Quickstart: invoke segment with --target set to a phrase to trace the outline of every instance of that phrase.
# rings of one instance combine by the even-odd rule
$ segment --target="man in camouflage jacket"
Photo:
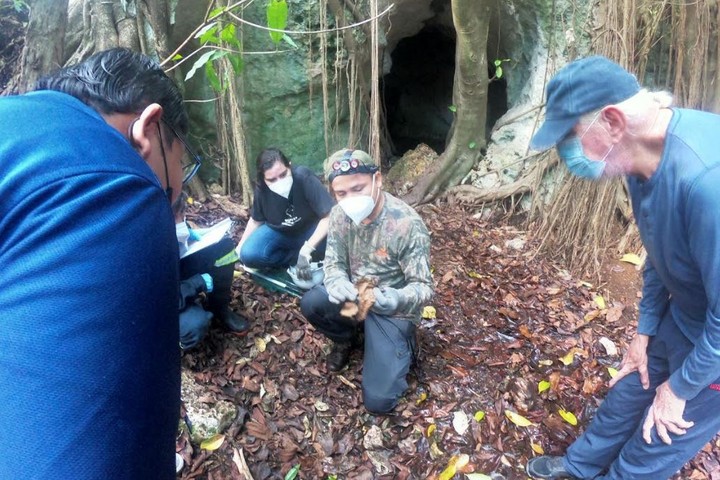
[[[364,330],[363,399],[366,409],[374,413],[386,413],[392,410],[407,387],[406,377],[415,354],[415,328],[421,317],[422,308],[430,301],[433,294],[433,283],[430,270],[430,236],[420,216],[405,203],[382,190],[382,176],[374,160],[361,150],[342,149],[326,159],[324,170],[332,192],[338,202],[330,214],[325,263],[324,285],[316,286],[305,294],[301,301],[301,310],[311,324],[335,343],[327,359],[328,371],[339,371],[347,364],[352,348],[358,344],[359,328]],[[364,279],[377,282],[373,290],[375,301],[363,323],[341,316],[340,311],[344,302],[358,301],[357,282]]]

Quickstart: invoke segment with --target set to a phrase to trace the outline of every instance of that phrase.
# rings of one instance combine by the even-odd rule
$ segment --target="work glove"
[[[180,282],[180,288],[179,309],[183,310],[188,304],[192,303],[199,294],[204,292],[208,293],[213,291],[213,279],[209,274],[206,273],[202,274],[197,274]]]
[[[299,279],[307,281],[312,279],[312,274],[310,266],[311,258],[312,254],[315,249],[309,243],[305,242],[299,252],[298,258],[296,264],[296,274]]]
[[[371,309],[373,311],[381,315],[393,315],[398,309],[400,301],[400,294],[397,289],[389,287],[376,288],[373,291],[375,297],[375,301]]]
[[[331,303],[337,304],[341,304],[346,301],[355,301],[357,298],[358,292],[354,285],[348,280],[344,279],[341,279],[334,282],[329,286],[327,286],[328,298]]]

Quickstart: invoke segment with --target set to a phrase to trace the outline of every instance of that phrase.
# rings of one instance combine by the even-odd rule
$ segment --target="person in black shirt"
[[[247,267],[258,268],[285,268],[295,263],[298,278],[311,279],[310,261],[314,251],[319,258],[324,255],[329,213],[335,202],[317,176],[304,166],[291,167],[291,162],[278,148],[266,148],[256,158],[257,174],[257,184],[250,218],[236,250],[242,263]]]

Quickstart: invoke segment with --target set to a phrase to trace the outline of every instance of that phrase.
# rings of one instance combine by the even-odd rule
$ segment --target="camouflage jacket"
[[[378,217],[368,224],[355,225],[338,205],[334,206],[330,214],[325,261],[325,285],[329,286],[341,279],[349,279],[353,284],[362,278],[375,277],[379,287],[387,286],[398,289],[400,294],[400,307],[395,316],[418,322],[423,308],[432,299],[434,287],[430,269],[430,235],[419,215],[410,206],[384,191],[385,203]]]

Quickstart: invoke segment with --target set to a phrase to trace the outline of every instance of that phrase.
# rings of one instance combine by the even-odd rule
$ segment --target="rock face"
[[[190,425],[190,437],[195,444],[199,444],[204,440],[224,431],[235,420],[237,413],[237,408],[229,402],[221,400],[208,403],[208,391],[196,383],[189,372],[183,371],[181,375],[181,395]]]
[[[282,149],[296,165],[307,165],[319,173],[327,153],[346,146],[367,149],[367,103],[371,85],[369,28],[367,24],[351,31],[359,53],[348,52],[340,33],[327,34],[326,52],[327,104],[323,105],[323,67],[320,53],[321,41],[318,34],[291,34],[292,43],[272,44],[267,31],[243,26],[243,106],[247,157],[253,160],[262,148],[273,146]],[[490,23],[487,54],[489,77],[495,76],[494,60],[501,60],[502,75],[490,81],[488,96],[487,155],[468,178],[480,188],[491,188],[511,183],[528,164],[527,155],[528,140],[536,127],[547,79],[565,60],[587,51],[584,26],[571,23],[568,18],[590,18],[590,1],[572,2],[568,0],[510,0],[499,3]],[[383,144],[386,159],[398,158],[424,144],[442,154],[453,121],[454,33],[451,0],[394,0],[392,10],[380,22],[381,35],[380,84],[384,128],[388,141]],[[289,8],[289,30],[316,31],[320,29],[320,2],[305,0],[287,0]],[[195,119],[194,126],[205,125],[200,135],[211,136],[214,124],[212,104],[190,104]],[[347,68],[351,59],[357,62],[366,89],[355,93],[355,117],[352,123],[349,95],[351,84]],[[264,2],[250,2],[241,15],[245,20],[260,25],[266,25]],[[345,24],[366,20],[367,0],[356,0],[356,14],[346,11]],[[194,79],[188,85],[187,98],[208,98],[214,95]],[[177,18],[176,32],[188,32],[196,15],[188,11],[187,16]],[[328,28],[335,28],[335,16],[328,11]],[[381,1],[379,8],[383,11],[391,2]],[[190,0],[179,0],[185,10]],[[351,122],[357,134],[351,138]]]

